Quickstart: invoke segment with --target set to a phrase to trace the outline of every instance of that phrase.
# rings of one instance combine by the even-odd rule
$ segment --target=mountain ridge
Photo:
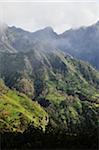
[[[59,131],[58,139],[62,142],[60,139],[63,133],[63,137],[67,135],[73,137],[80,137],[83,133],[91,137],[94,131],[98,128],[99,100],[99,71],[92,67],[90,63],[84,61],[76,58],[75,56],[71,55],[70,51],[75,52],[75,48],[77,46],[79,46],[79,42],[80,38],[76,39],[75,35],[80,35],[82,40],[83,35],[87,32],[90,36],[94,35],[94,30],[90,32],[90,28],[84,32],[82,36],[78,33],[83,31],[77,31],[77,34],[74,32],[72,37],[69,33],[69,37],[61,40],[56,33],[53,34],[52,29],[44,29],[48,31],[44,31],[36,32],[35,36],[20,29],[13,28],[5,31],[3,37],[0,41],[0,78],[4,83],[0,82],[0,106],[2,113],[0,117],[0,121],[3,123],[0,126],[0,130],[4,129],[3,130],[3,135],[7,130],[8,134],[10,132],[17,134],[19,132],[24,132],[22,133],[28,135],[31,137],[33,132],[33,138],[28,139],[32,142],[26,144],[30,146],[33,141],[35,144],[35,138],[37,143],[42,141],[41,139],[37,140],[40,131],[48,133],[48,138],[52,131],[55,137],[54,142],[56,138],[55,132]],[[74,47],[72,43],[74,39],[76,40],[74,43],[75,47]],[[79,54],[83,50],[79,48]],[[76,49],[76,55],[78,55],[78,49]],[[97,54],[98,47],[97,47],[96,52],[98,58],[98,52]],[[37,129],[35,133],[35,126]],[[67,49],[66,53],[65,51],[66,47]],[[6,88],[9,90],[6,92]],[[89,54],[86,56],[90,56]],[[51,32],[51,34],[48,33]]]
[[[36,48],[39,44],[45,45],[48,46],[47,51],[49,51],[52,49],[58,49],[69,55],[73,56],[75,58],[83,60],[90,63],[92,65],[97,69],[99,69],[99,58],[98,60],[99,54],[99,41],[98,43],[99,35],[99,27],[98,22],[88,27],[82,27],[80,28],[67,30],[67,31],[61,34],[57,34],[52,28],[53,27],[47,27],[43,29],[39,30],[35,32],[30,32],[22,30],[24,29],[13,27],[9,27],[7,28],[2,36],[2,40],[0,40],[0,51],[4,52],[9,52],[13,53],[18,52],[24,52],[31,51],[36,44]],[[44,50],[46,49],[44,48],[43,48]]]
[[[36,48],[26,53],[13,53],[15,54],[7,53],[1,53],[0,65],[1,65],[0,69],[0,73],[1,77],[5,82],[6,85],[12,89],[15,89],[20,92],[25,94],[29,97],[34,101],[36,100],[44,109],[48,113],[50,117],[56,125],[60,128],[60,124],[61,124],[61,128],[65,129],[68,131],[70,128],[71,132],[80,132],[84,129],[83,126],[84,125],[86,130],[87,126],[87,121],[85,116],[83,116],[86,113],[84,108],[79,108],[82,113],[83,110],[83,113],[79,114],[78,107],[84,107],[86,106],[88,110],[91,106],[92,107],[91,111],[95,110],[96,115],[94,114],[93,114],[96,119],[97,117],[97,109],[99,101],[99,72],[93,68],[88,64],[84,62],[79,60],[75,60],[75,59],[69,56],[64,55],[61,51],[56,51],[58,50],[48,52],[44,51],[41,51]],[[94,120],[91,122],[89,126],[97,127],[97,118],[95,123]],[[69,118],[68,113],[70,114],[72,123],[69,128]],[[85,124],[83,124],[83,121],[80,117],[82,118],[82,115],[85,120]],[[77,131],[78,121],[79,123],[79,131]],[[94,122],[94,126],[92,124],[93,121]],[[78,105],[77,107],[74,105]],[[63,111],[62,115],[61,111]],[[74,126],[73,130],[72,126]],[[88,119],[91,121],[90,118]]]

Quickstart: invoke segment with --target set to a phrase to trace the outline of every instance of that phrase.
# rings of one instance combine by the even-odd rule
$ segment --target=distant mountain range
[[[97,23],[92,25],[88,27],[83,27],[76,29],[71,29],[61,34],[59,34],[55,33],[51,27],[47,27],[41,30],[39,30],[35,32],[31,32],[25,31],[19,28],[14,27],[7,27],[7,28],[0,38],[0,51],[13,52],[11,53],[18,52],[24,52],[24,53],[31,50],[35,47],[39,49],[39,46],[42,50],[47,51],[51,51],[54,49],[58,49],[61,51],[62,51],[67,54],[71,55],[75,58],[77,58],[85,61],[90,63],[92,65],[97,69],[99,69],[99,20]]]

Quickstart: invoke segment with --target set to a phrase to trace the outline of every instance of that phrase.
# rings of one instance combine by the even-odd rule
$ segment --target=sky
[[[12,0],[0,0],[0,24],[2,24],[1,22],[5,23],[10,26],[13,26],[20,27],[26,30],[34,32],[35,31],[43,28],[47,26],[51,26],[54,30],[55,32],[60,33],[61,33],[71,28],[77,28],[81,26],[87,26],[93,24],[99,20],[99,0],[60,0],[55,1],[57,0],[51,1],[53,0],[48,0],[44,1],[40,0],[32,1],[34,0]]]

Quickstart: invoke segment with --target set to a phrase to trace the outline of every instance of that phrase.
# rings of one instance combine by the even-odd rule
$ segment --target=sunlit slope
[[[98,127],[98,117],[99,111],[98,113],[99,105],[99,72],[96,70],[89,64],[85,62],[75,59],[68,55],[64,55],[63,53],[58,50],[53,50],[53,52],[46,52],[42,49],[47,47],[44,46],[41,50],[42,45],[40,44],[33,48],[30,52],[24,53],[13,54],[3,53],[1,54],[0,65],[1,65],[0,70],[1,77],[5,82],[7,86],[13,89],[14,88],[21,93],[23,93],[29,97],[30,97],[29,104],[30,102],[32,106],[36,100],[38,106],[38,102],[42,107],[48,114],[52,123],[56,126],[68,132],[81,132],[92,130]],[[31,116],[28,112],[31,112],[31,106],[27,104],[28,108],[27,109],[27,115],[30,120]],[[14,96],[10,92],[5,96],[11,97]],[[22,102],[24,97],[21,96]],[[38,122],[39,126],[42,122]],[[17,102],[16,98],[14,103]],[[22,103],[20,107],[23,107]],[[20,97],[20,93],[19,95],[18,97]],[[27,102],[28,104],[28,99]],[[39,110],[34,110],[37,111]]]
[[[28,97],[23,94],[19,93],[15,91],[10,90],[6,87],[4,85],[1,80],[0,82],[0,130],[1,130],[0,132],[7,131],[16,131],[23,132],[28,126],[28,125],[32,124],[34,126],[38,128],[43,128],[41,129],[45,130],[45,126],[47,125],[48,120],[48,116],[46,112],[41,107],[37,102],[31,101]]]

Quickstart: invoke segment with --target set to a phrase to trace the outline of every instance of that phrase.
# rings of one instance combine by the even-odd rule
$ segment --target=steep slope
[[[40,105],[36,102],[31,101],[28,97],[21,93],[14,91],[13,91],[6,87],[2,81],[0,79],[0,132],[22,132],[27,129],[30,124],[37,128],[45,130],[45,126],[47,125],[48,121],[48,116],[47,114]]]
[[[0,68],[1,78],[5,80],[6,85],[19,91],[24,93],[34,100],[38,101],[39,104],[44,107],[48,114],[50,118],[53,125],[59,127],[57,128],[63,129],[69,132],[80,132],[84,130],[88,132],[93,129],[97,128],[98,124],[99,92],[99,72],[97,71],[88,64],[82,61],[73,59],[71,56],[65,55],[58,50],[57,49],[52,52],[46,52],[39,49],[36,48],[26,53],[19,53],[15,54],[1,53],[1,59],[0,63],[1,67]]]
[[[82,27],[75,30],[74,28],[74,30],[72,29],[67,31],[60,35],[60,41],[61,41],[63,42],[59,44],[59,47],[64,51],[69,53],[73,56],[77,58],[81,59],[88,62],[98,69],[99,69],[99,41],[98,43],[99,39],[99,22],[96,22],[98,23],[92,25],[88,27]]]
[[[13,26],[14,27],[6,27],[6,28],[2,34],[0,36],[0,52],[8,52],[12,53],[19,52],[24,52],[24,53],[28,51],[31,51],[35,45],[40,43],[41,41],[42,43],[43,44],[47,44],[45,45],[49,44],[51,45],[50,43],[52,40],[57,38],[57,34],[55,33],[51,27],[47,27],[43,29],[32,33],[32,32],[25,31],[20,28],[17,28]]]
[[[71,29],[59,35],[53,31],[54,30],[50,27],[47,27],[41,30],[39,30],[35,32],[31,32],[25,31],[20,28],[12,27],[6,27],[5,31],[1,34],[0,35],[0,52],[8,52],[12,53],[19,52],[24,52],[24,53],[32,50],[35,46],[39,48],[39,42],[42,49],[44,44],[45,46],[46,44],[46,49],[43,50],[48,51],[52,49],[59,49],[67,54],[67,53],[71,55],[76,58],[83,60],[90,63],[92,65],[97,69],[99,69],[99,27],[99,22],[88,27],[83,27],[76,29]]]

